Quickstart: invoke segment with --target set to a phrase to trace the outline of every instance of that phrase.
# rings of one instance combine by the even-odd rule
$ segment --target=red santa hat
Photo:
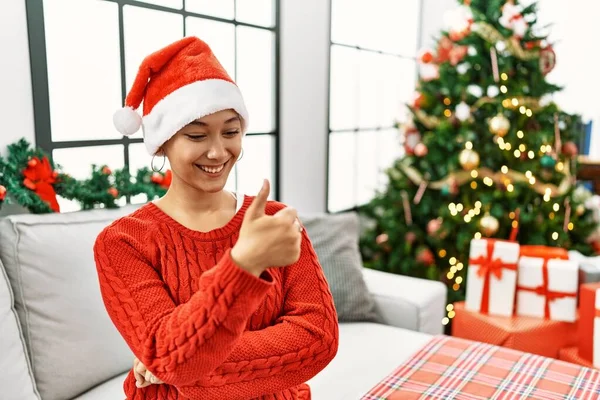
[[[145,58],[140,66],[132,87],[125,100],[125,105],[114,114],[113,121],[116,128],[121,134],[128,136],[136,133],[142,126],[144,135],[144,142],[148,151],[152,155],[179,130],[192,121],[222,110],[232,109],[240,115],[242,123],[242,131],[246,132],[248,121],[248,114],[239,88],[229,76],[206,43],[196,37],[186,37],[171,44]],[[143,117],[136,112],[143,100]]]

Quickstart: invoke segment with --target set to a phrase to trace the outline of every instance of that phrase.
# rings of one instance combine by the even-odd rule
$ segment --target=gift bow
[[[479,265],[479,269],[477,275],[484,280],[483,292],[482,295],[480,308],[480,312],[486,314],[489,312],[490,282],[490,276],[493,274],[498,279],[502,279],[503,271],[501,270],[506,269],[516,271],[517,269],[517,263],[506,263],[499,258],[493,258],[494,247],[496,242],[492,240],[487,240],[487,254],[484,256],[482,255],[476,258],[472,258],[468,261],[470,265]]]
[[[519,286],[517,286],[517,290],[521,290],[525,291],[532,292],[545,297],[544,314],[544,318],[549,319],[550,317],[550,302],[558,299],[570,297],[576,297],[576,293],[553,291],[548,290],[548,284],[549,280],[548,275],[548,261],[553,258],[544,258],[544,262],[542,268],[543,281],[542,285],[534,288]]]

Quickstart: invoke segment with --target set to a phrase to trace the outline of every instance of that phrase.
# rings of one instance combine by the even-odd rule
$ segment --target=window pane
[[[235,26],[232,24],[191,17],[186,18],[186,34],[189,36],[196,36],[202,39],[209,45],[216,56],[231,77],[235,77]]]
[[[418,42],[420,18],[421,0],[377,0],[375,5],[368,1],[369,6],[373,9],[378,8],[377,15],[373,15],[374,21],[373,27],[377,30],[377,42],[372,44],[377,45],[377,49],[383,51],[410,57],[416,54]]]
[[[381,88],[385,83],[385,81],[388,77],[381,74],[381,65],[382,55],[371,52],[360,52],[359,55],[360,62],[359,67],[359,128],[375,128],[378,124],[378,114],[381,109]]]
[[[57,141],[75,140],[114,139],[118,137],[112,123],[112,115],[121,105],[121,88],[118,15],[118,7],[115,3],[84,0],[64,0],[59,2],[51,1],[44,1],[44,17],[47,52],[48,79],[52,140]],[[78,18],[64,18],[69,14],[76,15]],[[72,34],[78,32],[89,34]]]
[[[379,167],[378,160],[378,131],[362,131],[357,134],[357,155],[356,159],[357,173],[357,201],[358,205],[366,204],[372,199],[378,186]]]
[[[185,6],[187,11],[207,15],[230,19],[234,18],[234,0],[186,0]]]
[[[125,59],[127,90],[131,88],[140,65],[145,57],[167,45],[183,37],[183,17],[176,14],[130,6],[123,6],[124,20]],[[132,137],[142,137],[141,130]],[[142,113],[142,106],[138,112]]]
[[[331,38],[332,42],[336,43],[352,45],[357,45],[360,37],[364,32],[360,29],[363,25],[360,21],[360,0],[332,0],[331,23]]]
[[[357,39],[355,44],[363,48],[374,50],[380,50],[381,44],[383,39],[381,34],[382,28],[385,28],[387,36],[391,34],[392,28],[388,26],[382,27],[382,16],[386,12],[382,7],[381,0],[372,0],[374,1],[362,2],[356,7],[355,12],[357,15],[356,26],[359,33],[356,38]]]
[[[179,10],[183,9],[183,1],[181,0],[136,0],[138,1],[146,3],[172,8]]]
[[[409,59],[397,59],[396,65],[392,72],[396,75],[393,81],[397,88],[397,93],[398,99],[396,104],[400,107],[399,111],[401,112],[397,121],[403,122],[406,120],[407,114],[405,105],[410,102],[413,96],[417,82],[417,72],[416,61]],[[390,63],[390,67],[394,67],[394,63]]]
[[[92,164],[101,165],[107,165],[110,169],[114,170],[123,168],[124,164],[123,149],[123,145],[112,145],[108,146],[97,146],[61,149],[55,149],[53,152],[53,160],[62,167],[62,171],[77,179],[86,179],[91,177]]]
[[[250,117],[249,132],[270,132],[274,130],[274,96],[275,92],[274,77],[274,36],[272,32],[260,29],[243,27],[237,27],[237,34],[238,45],[237,50],[237,82],[243,94]]]
[[[379,69],[381,71],[378,75],[386,78],[379,81],[380,86],[381,100],[379,114],[379,124],[383,127],[392,127],[396,122],[405,120],[407,113],[406,105],[410,100],[414,92],[416,84],[416,64],[414,60],[401,58],[394,56],[381,56]]]
[[[274,0],[238,0],[236,3],[236,20],[261,26],[270,27],[274,25]]]
[[[335,212],[352,208],[356,205],[355,197],[356,189],[356,138],[354,132],[330,133],[329,156],[329,176],[328,199],[328,208],[330,212]]]
[[[380,172],[378,175],[378,179],[379,189],[383,190],[388,182],[385,170],[393,165],[395,161],[404,155],[404,149],[400,144],[399,133],[397,129],[391,129],[387,130],[382,130],[378,132],[378,136],[379,136],[377,148],[378,160],[378,169]]]
[[[331,31],[331,38],[334,43],[344,44],[408,56],[413,56],[416,51],[419,31],[418,26],[420,19],[420,0],[375,0],[367,2],[363,2],[356,0],[332,0]]]
[[[358,121],[358,87],[359,83],[358,70],[358,66],[359,54],[357,50],[333,45],[331,49],[330,98],[330,127],[332,130],[353,129],[357,127]]]
[[[252,195],[256,195],[260,189],[264,179],[269,179],[271,184],[271,190],[269,198],[273,199],[275,191],[275,164],[274,160],[275,142],[274,138],[270,135],[257,135],[255,136],[246,136],[243,141],[244,154],[242,158],[236,165],[238,181],[238,186],[237,191],[243,194]]]

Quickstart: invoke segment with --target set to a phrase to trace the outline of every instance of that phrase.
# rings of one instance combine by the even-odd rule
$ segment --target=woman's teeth
[[[224,164],[218,167],[213,167],[199,166],[199,168],[206,172],[214,174],[218,173],[222,171],[224,167]]]

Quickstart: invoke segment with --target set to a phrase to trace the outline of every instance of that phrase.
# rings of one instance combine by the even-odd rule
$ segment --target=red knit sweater
[[[123,386],[128,400],[185,399],[203,400],[294,399],[310,399],[310,390],[305,382],[324,368],[337,353],[338,339],[337,316],[328,285],[308,236],[304,232],[299,262],[284,268],[270,268],[258,278],[236,266],[230,256],[230,250],[237,240],[244,213],[254,198],[246,196],[242,207],[228,224],[221,228],[205,233],[188,229],[167,215],[151,202],[129,215],[114,222],[98,236],[94,250],[102,297],[111,319],[134,353],[151,372],[165,383],[138,389],[131,370]],[[269,201],[265,212],[272,215],[285,206]]]

